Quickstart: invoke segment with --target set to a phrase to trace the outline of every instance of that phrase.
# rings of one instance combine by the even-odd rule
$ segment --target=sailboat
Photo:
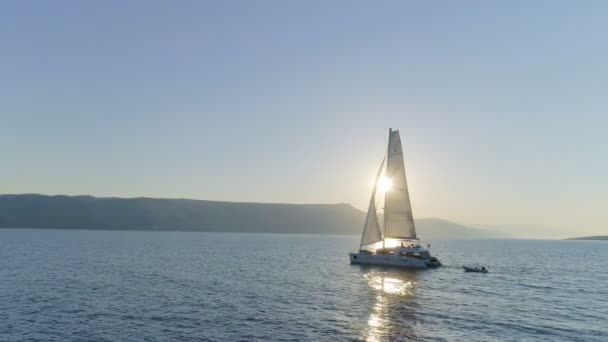
[[[382,162],[375,180],[358,252],[349,254],[351,264],[358,264],[388,266],[393,266],[403,268],[432,268],[441,266],[440,261],[435,257],[431,256],[429,249],[422,246],[416,234],[406,177],[403,151],[399,131],[389,129],[388,149],[386,156]],[[384,206],[381,229],[380,221],[377,210],[377,197],[384,202]]]

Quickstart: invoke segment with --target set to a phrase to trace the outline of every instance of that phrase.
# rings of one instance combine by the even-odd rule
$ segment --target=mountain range
[[[147,198],[101,198],[89,196],[67,196],[61,195],[51,196],[35,194],[20,194],[16,195],[0,195],[0,228],[35,228],[170,231],[246,232],[287,233],[361,234],[365,213],[347,204],[294,204],[227,202],[185,199]],[[499,238],[508,236],[499,231],[467,227],[446,220],[433,218],[416,219],[417,234],[423,238]]]
[[[587,236],[583,237],[578,237],[565,239],[568,240],[587,240],[604,241],[608,241],[608,236]]]

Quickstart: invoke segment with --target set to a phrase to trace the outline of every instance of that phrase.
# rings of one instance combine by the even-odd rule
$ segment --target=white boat
[[[415,229],[406,177],[403,152],[399,132],[391,129],[389,133],[389,138],[387,155],[382,162],[375,181],[363,230],[359,252],[349,254],[351,264],[357,264],[387,266],[394,266],[402,268],[431,268],[441,266],[439,260],[431,255],[428,249],[423,247],[419,242]],[[378,206],[376,202],[377,198],[383,202],[384,208],[382,219],[382,231],[377,210]]]

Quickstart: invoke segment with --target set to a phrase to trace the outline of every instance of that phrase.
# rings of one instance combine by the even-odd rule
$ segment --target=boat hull
[[[355,253],[349,253],[350,263],[353,264],[383,266],[396,267],[410,269],[424,269],[438,267],[442,264],[436,259],[432,260],[428,260],[405,256],[386,254],[377,254]]]

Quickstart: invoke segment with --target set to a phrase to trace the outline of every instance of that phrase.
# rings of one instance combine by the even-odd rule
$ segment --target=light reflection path
[[[415,321],[415,312],[417,305],[415,300],[416,280],[416,271],[394,270],[379,268],[362,268],[363,275],[369,286],[373,291],[375,295],[375,302],[368,320],[367,326],[363,333],[363,338],[367,341],[372,342],[379,341],[412,340],[416,338],[413,328]]]

